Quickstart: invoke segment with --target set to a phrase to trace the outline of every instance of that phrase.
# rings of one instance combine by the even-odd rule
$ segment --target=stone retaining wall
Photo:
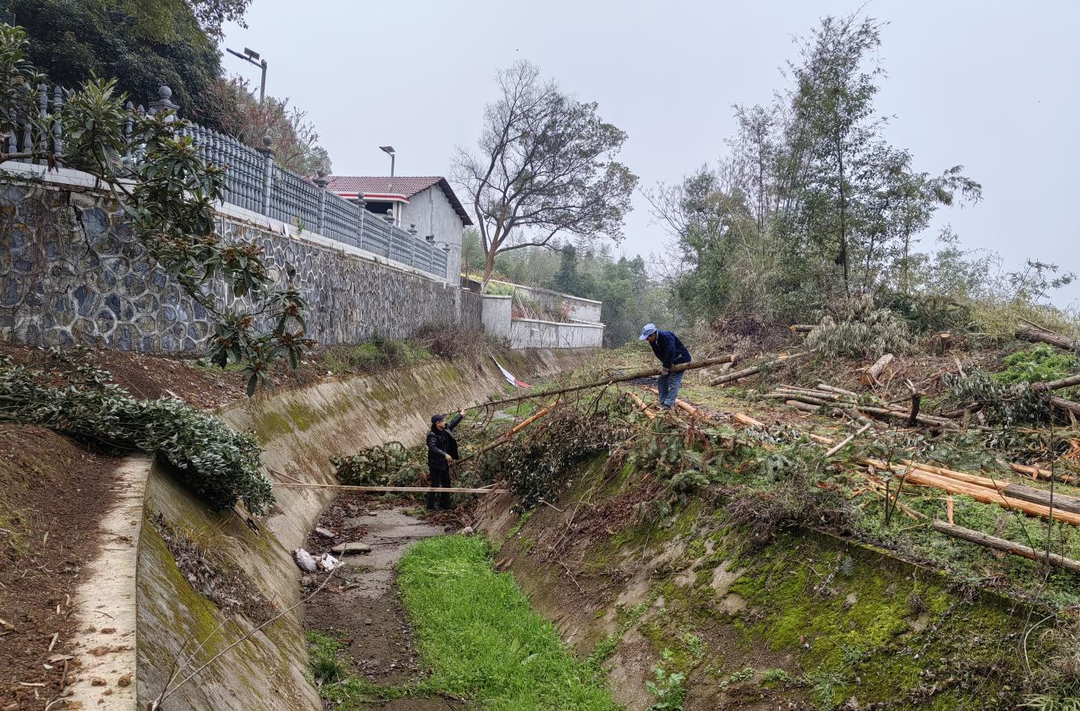
[[[45,180],[23,182],[8,175],[0,179],[0,341],[37,346],[84,344],[148,352],[190,352],[201,350],[214,325],[213,317],[147,256],[145,248],[135,239],[117,203],[109,195],[79,185],[85,174],[63,169]],[[294,281],[308,298],[307,333],[322,345],[355,344],[377,333],[390,338],[408,338],[421,324],[457,322],[461,318],[455,297],[458,286],[332,241],[227,205],[219,216],[219,232],[225,240],[253,241],[265,248],[265,259],[280,284],[290,269],[295,270]],[[220,278],[209,287],[220,306],[239,306]],[[464,297],[469,321],[479,321],[479,309]]]

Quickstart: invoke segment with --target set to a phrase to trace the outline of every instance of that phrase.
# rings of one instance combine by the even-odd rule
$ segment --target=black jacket
[[[687,349],[675,334],[669,331],[658,330],[656,341],[649,344],[655,355],[661,362],[664,368],[669,369],[676,364],[687,363],[691,362],[691,356]]]
[[[451,432],[463,418],[459,414],[448,422],[446,429],[440,430],[433,424],[427,436],[428,464],[430,470],[439,471],[448,470],[449,464],[444,456],[448,454],[454,459],[459,459],[459,452],[457,443]]]

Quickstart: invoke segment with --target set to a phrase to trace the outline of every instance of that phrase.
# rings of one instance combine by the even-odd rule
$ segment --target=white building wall
[[[483,295],[482,299],[481,320],[485,332],[497,338],[510,339],[511,335],[512,313],[512,296]]]
[[[418,237],[423,238],[430,234],[434,234],[436,242],[445,242],[450,245],[446,279],[452,283],[458,283],[461,267],[462,248],[464,227],[461,218],[438,185],[435,185],[411,197],[409,203],[401,205],[400,228],[407,230],[415,224]]]
[[[541,288],[531,287],[492,280],[492,282],[510,286],[531,300],[558,311],[564,304],[568,309],[568,317],[571,321],[589,323],[601,323],[602,302],[573,296]]]
[[[541,348],[554,349],[602,348],[604,327],[600,324],[570,323],[562,323],[525,319],[512,319],[510,326],[510,342],[513,349]]]

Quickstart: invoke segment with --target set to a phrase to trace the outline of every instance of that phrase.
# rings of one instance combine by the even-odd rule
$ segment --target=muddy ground
[[[58,434],[40,427],[0,424],[0,707],[3,711],[42,710],[80,670],[72,666],[76,652],[72,645],[77,627],[74,604],[76,588],[83,577],[82,565],[96,556],[102,544],[98,537],[99,522],[114,500],[112,473],[118,464],[117,459],[91,451]],[[102,616],[98,629],[108,630],[109,618]]]
[[[400,687],[421,681],[427,673],[421,662],[396,580],[396,565],[412,542],[446,533],[446,526],[420,520],[403,506],[365,501],[358,496],[343,495],[334,501],[319,520],[318,528],[335,534],[331,539],[313,531],[305,547],[315,556],[341,543],[360,542],[371,548],[368,552],[347,554],[342,568],[324,591],[305,604],[303,614],[305,628],[339,638],[345,646],[343,653],[351,672],[381,687]],[[454,700],[436,697],[403,699],[382,703],[368,703],[365,708],[387,711],[446,711],[463,708]],[[314,576],[306,576],[305,584],[310,587],[320,583]]]

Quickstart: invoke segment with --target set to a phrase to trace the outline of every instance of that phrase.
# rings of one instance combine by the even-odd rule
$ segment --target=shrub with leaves
[[[825,357],[834,357],[843,355],[861,358],[877,358],[886,353],[902,353],[910,348],[911,335],[905,321],[895,311],[876,307],[871,297],[857,297],[840,302],[834,313],[823,315],[819,325],[808,334],[806,344]]]
[[[365,486],[414,486],[420,483],[426,475],[426,467],[399,442],[391,442],[385,445],[367,448],[354,455],[330,458],[336,469],[337,477],[343,484]]]
[[[955,401],[962,405],[980,405],[990,422],[1008,427],[1013,425],[1047,421],[1051,413],[1046,395],[1037,391],[1025,381],[1007,383],[1000,381],[980,370],[975,370],[965,375],[946,374],[943,379]]]
[[[259,470],[260,449],[252,434],[233,431],[219,418],[191,407],[177,400],[137,400],[117,386],[104,383],[99,372],[88,369],[65,377],[61,385],[53,385],[56,376],[38,369],[14,365],[9,358],[0,359],[0,420],[45,426],[78,439],[122,451],[143,451],[159,457],[174,467],[181,482],[214,509],[228,509],[241,500],[253,514],[263,514],[273,503],[271,483]]]
[[[1018,351],[1007,357],[1004,362],[1006,369],[1002,372],[993,374],[992,378],[997,382],[1007,385],[1022,383],[1032,383],[1055,380],[1075,373],[1078,361],[1074,355],[1059,351],[1048,345],[1040,343],[1029,349]]]
[[[569,483],[569,476],[575,465],[597,454],[608,452],[627,438],[627,429],[614,418],[612,410],[600,410],[590,415],[570,405],[557,408],[544,418],[544,425],[486,454],[477,465],[480,481],[489,482],[503,476],[513,494],[520,497],[519,508],[527,509],[537,505],[541,499],[554,500]]]

